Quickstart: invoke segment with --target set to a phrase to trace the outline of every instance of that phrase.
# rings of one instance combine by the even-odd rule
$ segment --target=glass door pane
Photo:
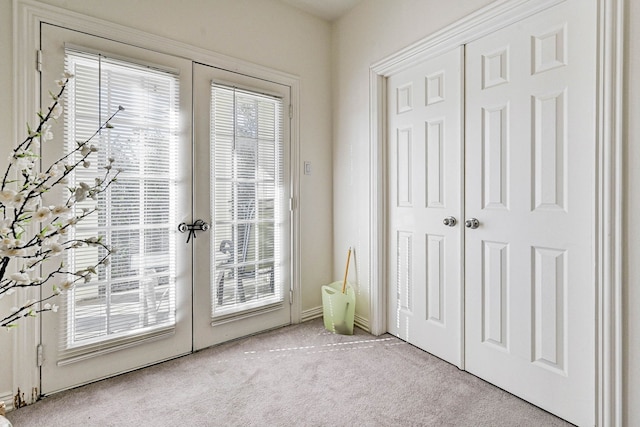
[[[291,284],[290,226],[289,119],[284,116],[289,107],[290,87],[199,64],[194,65],[194,108],[210,114],[196,114],[194,118],[195,146],[195,216],[211,224],[211,232],[198,234],[194,242],[194,348],[198,349],[286,324],[291,322],[290,288]]]

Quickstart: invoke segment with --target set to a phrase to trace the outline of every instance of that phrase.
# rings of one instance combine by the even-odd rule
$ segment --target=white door
[[[477,218],[479,227],[467,229],[465,241],[465,337],[465,366],[468,371],[576,424],[595,425],[595,297],[594,220],[596,201],[594,197],[595,174],[596,28],[596,1],[569,1],[468,44],[466,51],[465,207],[467,219]]]
[[[99,150],[89,158],[90,163],[68,178],[72,188],[83,182],[93,185],[94,179],[103,176],[109,157],[116,158],[113,167],[125,169],[108,191],[95,200],[89,198],[78,204],[74,216],[82,215],[82,209],[97,210],[79,223],[70,239],[85,239],[94,236],[116,249],[109,266],[101,265],[88,283],[78,282],[74,289],[59,296],[61,308],[57,315],[49,313],[41,317],[43,354],[41,393],[46,394],[117,374],[190,352],[192,348],[191,302],[191,254],[185,247],[175,225],[191,217],[191,171],[183,166],[191,163],[191,62],[49,25],[42,25],[42,66],[41,80],[43,110],[49,103],[49,90],[56,92],[55,80],[60,78],[65,69],[76,75],[67,88],[64,117],[54,127],[55,139],[42,144],[43,164],[48,164],[76,147],[76,141],[84,141],[121,105],[125,108],[112,123],[113,129],[105,129],[91,141]],[[75,255],[58,259],[55,268],[63,261],[65,270],[73,274],[95,264],[103,254],[98,247],[85,245],[75,251]],[[47,194],[43,196],[46,205],[59,205],[69,194]],[[53,223],[69,220],[62,216]]]
[[[457,366],[462,366],[462,285],[461,281],[462,197],[461,157],[462,153],[462,77],[463,49],[458,48],[398,73],[388,79],[388,185],[389,203],[387,240],[389,244],[388,257],[389,284],[388,327],[389,332]]]
[[[194,348],[198,349],[287,324],[291,322],[291,271],[289,141],[289,123],[290,87],[199,64],[194,64],[194,109],[199,112],[194,117],[195,141],[195,215],[211,226],[207,233],[198,233],[194,243],[195,252],[194,319]]]

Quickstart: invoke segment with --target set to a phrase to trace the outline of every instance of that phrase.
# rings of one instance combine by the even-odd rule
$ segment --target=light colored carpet
[[[15,427],[47,426],[312,426],[568,426],[571,425],[449,364],[389,335],[375,337],[357,329],[353,337],[327,333],[319,319],[232,342],[134,372],[57,394],[8,414]]]

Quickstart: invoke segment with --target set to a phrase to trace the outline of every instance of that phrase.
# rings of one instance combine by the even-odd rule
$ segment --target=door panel
[[[195,214],[211,224],[211,230],[194,240],[195,255],[194,316],[194,348],[198,349],[287,324],[291,321],[290,291],[291,287],[290,223],[289,200],[290,189],[289,162],[289,87],[195,63],[194,68],[195,109],[202,113],[195,115],[195,169],[196,173]]]
[[[389,271],[389,332],[458,366],[462,366],[462,292],[461,288],[462,188],[461,184],[462,150],[462,48],[458,48],[391,76],[388,80],[389,143],[388,147],[389,241],[388,261]],[[455,217],[456,223],[449,227],[442,222],[450,217]]]
[[[578,425],[593,425],[595,418],[595,335],[594,252],[595,114],[596,2],[567,2],[468,44],[466,50],[465,209],[467,218],[477,218],[480,224],[478,229],[467,229],[465,240],[465,337],[465,363],[468,371]]]
[[[74,215],[79,215],[83,207],[101,209],[77,225],[73,238],[80,239],[98,235],[119,251],[111,256],[111,266],[101,266],[90,282],[80,284],[59,297],[61,309],[56,317],[42,315],[43,358],[41,392],[47,394],[165,360],[191,351],[191,251],[178,250],[176,224],[191,217],[191,173],[178,165],[191,163],[190,133],[191,99],[190,61],[156,53],[49,25],[43,25],[41,38],[43,55],[42,90],[43,110],[48,102],[48,91],[67,66],[76,76],[68,90],[65,118],[54,125],[55,139],[42,145],[43,163],[49,164],[62,157],[77,140],[83,140],[122,103],[125,108],[113,123],[116,127],[104,131],[92,141],[98,150],[87,165],[70,178],[70,187],[81,181],[91,182],[111,156],[115,158],[114,167],[125,168],[104,198],[80,202]],[[94,263],[99,254],[98,249],[86,246],[76,250],[75,257],[61,259],[72,272]],[[159,110],[167,116],[158,118],[147,115],[147,103],[152,103],[156,97],[167,100],[167,108]],[[58,205],[56,194],[45,194],[45,203]]]

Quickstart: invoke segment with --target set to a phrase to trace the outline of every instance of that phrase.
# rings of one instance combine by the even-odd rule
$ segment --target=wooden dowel
[[[346,292],[346,286],[348,273],[350,260],[351,252],[352,251],[351,247],[349,247],[347,260],[345,273],[343,283],[342,289],[342,293],[345,294]]]

